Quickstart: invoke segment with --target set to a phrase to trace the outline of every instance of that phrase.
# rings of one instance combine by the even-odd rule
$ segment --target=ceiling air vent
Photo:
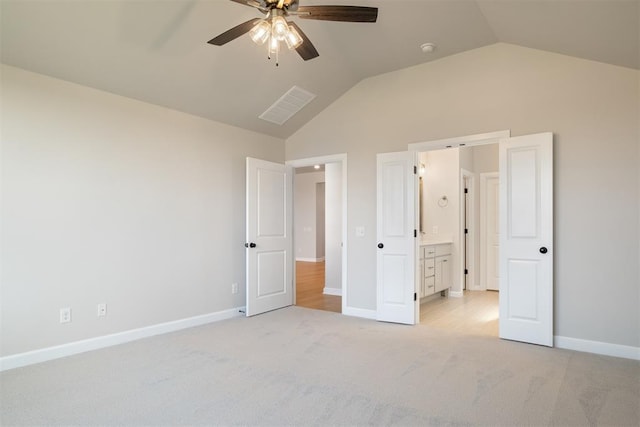
[[[258,118],[280,125],[283,124],[310,102],[317,96],[309,92],[296,86],[294,86],[289,90],[279,99],[264,112]]]

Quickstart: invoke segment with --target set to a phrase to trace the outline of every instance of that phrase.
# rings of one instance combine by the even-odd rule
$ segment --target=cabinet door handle
[[[546,254],[548,251],[546,247],[541,247],[539,250],[540,253],[542,254]]]
[[[384,244],[382,243],[380,243],[376,246],[381,249],[384,248]]]

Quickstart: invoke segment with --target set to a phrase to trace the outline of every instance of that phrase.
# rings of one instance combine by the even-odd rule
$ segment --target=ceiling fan
[[[295,49],[302,59],[306,61],[318,57],[319,53],[308,38],[297,24],[285,19],[291,15],[303,19],[334,21],[372,23],[377,21],[378,8],[372,7],[350,6],[299,6],[299,0],[230,0],[256,9],[265,14],[264,18],[255,18],[238,25],[224,32],[207,42],[213,45],[221,46],[249,32],[252,40],[258,44],[266,44],[269,58],[275,55],[276,59],[276,65],[281,42],[285,43],[289,49]]]

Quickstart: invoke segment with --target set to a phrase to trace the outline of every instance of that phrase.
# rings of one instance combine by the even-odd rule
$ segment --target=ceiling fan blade
[[[261,18],[255,18],[250,20],[236,26],[217,36],[209,41],[207,42],[210,44],[221,46],[243,35],[251,30],[258,20],[259,22]]]
[[[352,22],[376,22],[378,14],[378,8],[372,7],[350,6],[299,6],[296,14],[299,18],[304,19]]]
[[[300,35],[303,40],[302,44],[296,48],[297,53],[301,56],[304,61],[310,60],[319,56],[318,52],[307,36],[297,24],[293,22],[288,22],[288,24],[295,28]]]
[[[268,11],[268,10],[265,5],[261,1],[253,0],[231,0],[231,1],[248,6],[256,8],[264,12]]]

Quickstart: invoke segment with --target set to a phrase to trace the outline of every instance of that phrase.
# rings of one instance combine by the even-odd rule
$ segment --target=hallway
[[[296,261],[296,305],[308,308],[341,313],[342,301],[341,296],[327,295],[323,294],[325,279],[325,262],[310,262]]]

